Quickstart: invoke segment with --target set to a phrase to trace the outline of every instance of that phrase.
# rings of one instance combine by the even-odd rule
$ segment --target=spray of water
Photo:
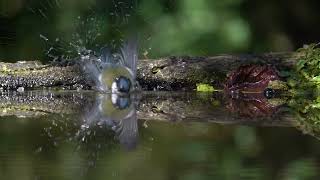
[[[81,59],[81,56],[93,55],[97,56],[101,56],[101,49],[107,46],[112,50],[120,48],[126,39],[127,30],[130,23],[130,20],[134,11],[137,6],[137,0],[131,0],[114,1],[106,2],[97,0],[95,5],[89,7],[83,12],[78,12],[79,15],[70,22],[68,26],[71,26],[71,32],[54,32],[59,35],[55,37],[51,32],[42,32],[40,38],[44,40],[46,48],[45,53],[49,61],[54,62],[64,61],[68,60]],[[30,11],[35,14],[43,20],[43,22],[49,24],[56,23],[58,17],[53,12],[65,11],[62,7],[60,0],[46,0],[41,2],[35,7],[29,7]]]
[[[94,10],[86,15],[79,16],[74,20],[73,24],[75,31],[69,36],[72,38],[57,37],[51,38],[45,32],[38,36],[45,42],[46,48],[45,53],[52,63],[63,63],[67,62],[78,63],[82,66],[84,70],[95,83],[98,90],[110,90],[111,85],[106,86],[106,82],[101,80],[102,75],[106,74],[105,79],[115,79],[121,76],[130,76],[128,79],[135,82],[136,64],[138,56],[137,51],[137,37],[129,35],[125,39],[126,33],[121,29],[129,24],[129,20],[131,15],[128,11],[135,7],[131,4],[126,2],[117,2],[113,1],[114,10],[110,12],[99,13]],[[84,117],[85,121],[74,136],[81,142],[86,143],[90,138],[95,136],[95,128],[103,126],[104,122],[113,122],[114,118],[105,118],[108,116],[100,114],[106,112],[106,108],[102,110],[93,106],[93,110]],[[136,145],[130,138],[136,138],[137,128],[135,113],[116,124],[114,130],[119,136],[119,140],[130,148]],[[46,21],[50,21],[50,16],[45,14],[45,8],[36,11]],[[59,1],[53,1],[47,2],[48,7],[55,7],[60,6]],[[51,133],[51,127],[45,132],[49,136]],[[108,32],[116,38],[108,38]],[[108,73],[115,69],[117,69],[117,73]],[[117,22],[113,24],[108,24],[109,21]],[[121,87],[116,84],[116,88]],[[127,74],[122,72],[130,72]]]

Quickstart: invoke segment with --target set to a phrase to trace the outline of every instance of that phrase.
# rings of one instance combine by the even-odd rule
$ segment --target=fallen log
[[[290,69],[304,53],[300,52],[293,52],[289,53],[269,53],[257,55],[221,55],[210,57],[171,57],[156,59],[151,59],[139,60],[137,70],[137,78],[141,86],[145,90],[194,90],[199,83],[211,85],[216,88],[222,88],[227,74],[231,71],[242,65],[253,64],[270,64],[276,67],[279,71]],[[90,89],[92,86],[92,82],[86,78],[79,64],[76,63],[55,65],[49,64],[44,65],[37,61],[21,61],[16,63],[10,63],[0,62],[0,87],[4,89],[17,89],[21,87],[28,89],[48,88],[61,87],[67,89]]]

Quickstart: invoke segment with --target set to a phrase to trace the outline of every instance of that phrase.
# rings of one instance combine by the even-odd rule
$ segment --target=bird
[[[93,89],[103,93],[122,94],[127,94],[135,91],[139,89],[138,81],[137,83],[136,79],[136,75],[138,55],[137,44],[137,37],[132,37],[122,43],[119,52],[113,53],[108,46],[101,48],[100,52],[100,56],[98,58],[86,57],[82,57],[81,65],[84,71],[88,76],[93,83]]]
[[[130,150],[135,148],[137,144],[138,134],[138,128],[136,112],[136,104],[133,102],[134,98],[133,92],[137,91],[141,88],[136,80],[136,76],[138,55],[137,36],[133,36],[122,43],[118,51],[112,52],[111,48],[107,46],[101,48],[99,56],[91,57],[93,56],[82,56],[80,61],[84,71],[93,83],[93,89],[97,90],[99,93],[96,97],[96,101],[84,115],[83,120],[85,127],[91,127],[100,124],[104,124],[112,129],[115,133],[119,141],[126,149]]]

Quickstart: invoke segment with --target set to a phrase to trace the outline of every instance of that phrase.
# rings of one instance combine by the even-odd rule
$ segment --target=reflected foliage
[[[236,113],[244,117],[250,117],[254,118],[261,117],[270,117],[276,114],[282,104],[273,104],[271,100],[269,100],[261,94],[249,95],[247,93],[246,97],[238,98],[237,99],[231,98],[229,99],[229,103],[227,107],[232,113]]]

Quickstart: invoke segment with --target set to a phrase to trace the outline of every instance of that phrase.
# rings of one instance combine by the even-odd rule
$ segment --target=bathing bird
[[[109,47],[104,47],[101,49],[100,56],[96,58],[88,57],[82,57],[82,61],[81,61],[83,69],[93,83],[93,88],[100,92],[106,93],[119,94],[126,94],[134,91],[138,89],[138,84],[136,81],[136,73],[138,56],[137,43],[137,37],[132,37],[124,42],[121,46],[119,51],[113,53]]]
[[[83,69],[93,83],[93,88],[101,93],[97,95],[97,98],[94,104],[89,111],[87,111],[83,117],[83,120],[86,126],[90,127],[99,124],[104,124],[113,129],[116,134],[119,141],[127,150],[134,149],[137,143],[138,135],[138,130],[136,112],[136,105],[133,101],[135,96],[131,93],[139,90],[139,86],[136,80],[137,58],[138,60],[137,37],[132,37],[125,41],[124,41],[118,51],[112,52],[110,47],[102,47],[99,57],[82,56],[81,63]]]

